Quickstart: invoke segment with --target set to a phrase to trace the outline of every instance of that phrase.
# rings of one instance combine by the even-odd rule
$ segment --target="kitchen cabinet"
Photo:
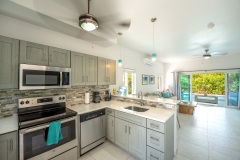
[[[112,85],[116,84],[116,61],[114,60],[112,60],[104,58],[98,57],[98,85]]]
[[[10,132],[12,133],[8,133],[1,135],[0,136],[0,160],[16,160],[18,159],[17,146],[17,141],[18,143],[17,136],[17,132]]]
[[[18,62],[19,52],[19,41],[14,39],[2,36],[0,36],[0,76],[0,89],[11,88],[18,88],[18,68],[19,60]]]
[[[48,56],[49,62],[49,66],[56,67],[68,68],[72,67],[70,65],[70,51],[58,48],[53,47],[49,47],[49,58]]]
[[[174,114],[173,116],[169,118],[167,122],[164,123],[157,121],[149,119],[147,119],[147,160],[155,159],[162,160],[172,160],[174,155]]]
[[[85,85],[97,85],[97,57],[80,53],[75,52],[71,52],[71,63],[72,81],[72,86]]]
[[[107,133],[106,131],[107,135],[107,139],[113,142],[115,142],[115,135],[114,137],[115,131],[114,133],[115,127],[114,128],[115,124],[115,118],[112,116],[108,115],[106,116],[107,118]]]
[[[117,118],[115,118],[115,143],[119,146],[127,150],[132,154],[140,159],[145,160],[146,158],[146,128],[139,126],[133,123],[128,122]]]
[[[107,123],[106,131],[106,135],[107,139],[113,142],[115,142],[115,110],[108,108],[106,108],[106,121],[107,119],[106,125]]]
[[[46,66],[59,67],[66,68],[70,68],[70,51],[58,48],[53,47],[49,47],[45,45],[35,43],[24,41],[20,41],[20,63],[23,64],[42,65]]]
[[[20,63],[23,64],[41,65],[49,66],[48,65],[48,46],[43,45],[25,41],[20,41]]]

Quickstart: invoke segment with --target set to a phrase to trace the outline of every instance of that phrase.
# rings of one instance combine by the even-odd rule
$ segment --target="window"
[[[163,76],[160,74],[159,74],[157,79],[158,89],[159,91],[163,91]]]
[[[126,69],[125,67],[123,74],[124,87],[125,86],[127,86],[127,94],[136,94],[136,75],[135,70],[131,69]]]

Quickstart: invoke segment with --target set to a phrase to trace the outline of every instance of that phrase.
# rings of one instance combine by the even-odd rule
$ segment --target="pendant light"
[[[119,67],[123,66],[122,65],[121,52],[121,46],[120,41],[120,37],[122,34],[120,31],[118,34],[119,38],[119,42],[120,54],[120,60],[119,58],[118,63]]]
[[[154,22],[158,19],[156,18],[151,18],[151,22],[153,23],[153,52],[151,58],[153,62],[155,62],[157,58],[157,56],[155,50],[155,45],[154,32]]]

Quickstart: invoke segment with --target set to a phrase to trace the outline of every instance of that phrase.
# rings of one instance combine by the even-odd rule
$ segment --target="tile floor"
[[[173,160],[240,160],[240,110],[224,108],[220,107],[212,106],[205,106],[199,105],[195,110],[194,115],[190,115],[184,114],[179,113],[179,119],[181,127],[178,131],[178,149],[176,154]],[[78,160],[138,160],[110,142],[106,141],[107,142],[84,155]]]

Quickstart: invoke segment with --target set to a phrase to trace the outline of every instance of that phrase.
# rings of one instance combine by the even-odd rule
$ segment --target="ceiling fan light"
[[[157,58],[157,57],[156,53],[152,53],[152,61],[155,62]]]
[[[80,16],[79,19],[79,26],[84,30],[88,31],[92,31],[98,28],[98,22],[92,15],[88,14],[84,14]]]
[[[211,55],[204,55],[204,57],[203,55],[204,59],[208,59],[211,58]]]

